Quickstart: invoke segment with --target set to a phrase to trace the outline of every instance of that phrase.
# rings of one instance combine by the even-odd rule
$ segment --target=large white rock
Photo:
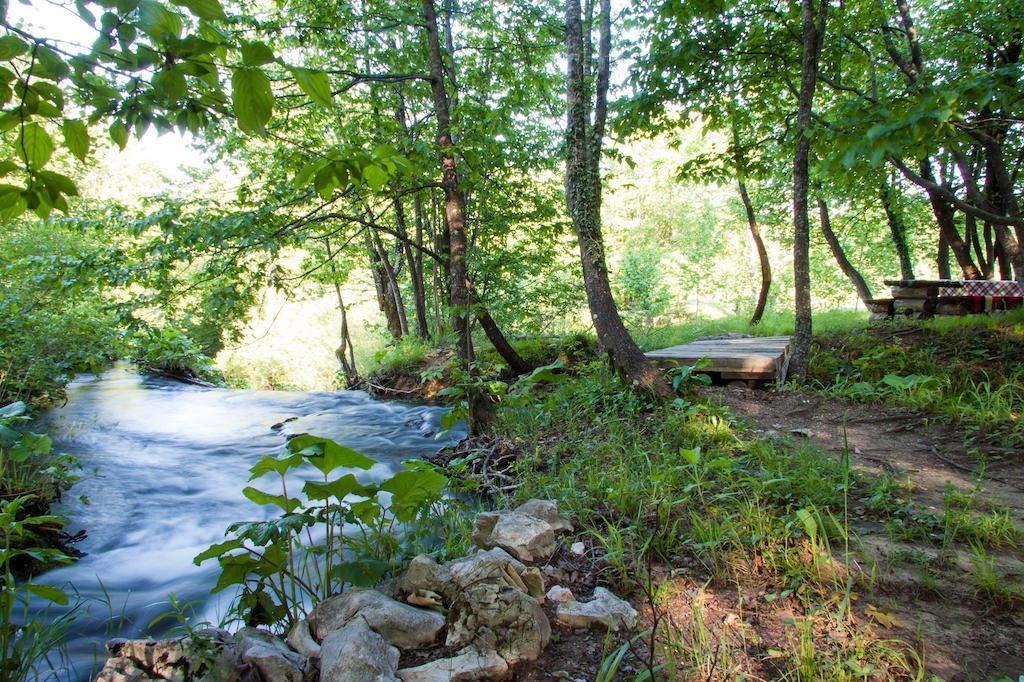
[[[528,501],[512,511],[490,512],[482,512],[476,516],[473,537],[474,544],[482,548],[502,547],[521,561],[530,562],[549,558],[557,549],[554,533],[573,530],[571,524],[558,515],[557,507],[554,502],[536,499]]]
[[[543,610],[537,601],[522,591],[511,586],[485,583],[477,585],[460,594],[453,605],[449,615],[449,628],[446,644],[451,647],[461,648],[474,643],[479,651],[495,651],[511,666],[526,661],[536,660],[550,641],[550,625]]]
[[[262,679],[275,682],[302,682],[304,669],[306,664],[305,658],[299,654],[289,651],[282,651],[280,648],[263,644],[255,644],[243,653],[242,660],[256,668],[259,672]]]
[[[388,643],[404,649],[424,647],[434,642],[445,625],[444,616],[434,611],[415,607],[395,600],[375,590],[354,588],[338,596],[329,598],[316,606],[308,619],[313,635],[322,642],[328,634],[342,627],[357,617],[382,636]]]
[[[321,643],[320,672],[320,682],[399,682],[395,674],[400,656],[399,649],[388,644],[379,634],[373,631],[361,617],[357,617],[343,627],[328,634]]]
[[[508,678],[510,670],[506,661],[494,651],[482,653],[473,645],[462,650],[454,657],[436,660],[420,666],[398,670],[397,675],[404,682],[464,682],[474,680],[503,680]]]
[[[295,623],[289,632],[286,641],[291,648],[306,658],[310,658],[319,657],[321,647],[313,637],[307,619],[301,619]]]
[[[560,603],[556,611],[556,620],[561,624],[576,628],[586,628],[597,626],[617,631],[621,628],[632,629],[637,623],[637,612],[628,603],[601,586],[594,590],[594,598],[588,602],[568,601]]]

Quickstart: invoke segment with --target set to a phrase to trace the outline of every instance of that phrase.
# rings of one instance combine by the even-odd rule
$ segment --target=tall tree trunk
[[[990,278],[991,266],[986,250],[983,248],[977,227],[977,221],[975,216],[969,214],[965,214],[965,242],[974,249],[975,259],[981,271],[982,277],[986,279]]]
[[[451,274],[451,292],[450,301],[458,354],[464,365],[468,365],[472,352],[472,343],[468,313],[469,299],[465,222],[452,137],[448,99],[444,84],[445,74],[438,32],[438,24],[434,0],[422,0],[428,48],[430,77],[437,131],[437,145],[441,155],[442,184],[445,203],[445,222],[449,235],[449,267]]]
[[[956,227],[952,207],[937,191],[926,189],[940,232],[940,244],[945,243],[947,247],[953,254],[966,279],[981,279],[980,271],[971,259],[964,243]],[[923,159],[920,164],[921,176],[931,182],[935,182],[935,177],[929,159]]]
[[[600,0],[600,24],[595,96],[591,104],[584,72],[585,65],[593,56],[585,52],[582,12],[579,0],[566,0],[566,35],[568,59],[567,80],[567,124],[566,141],[567,159],[565,183],[567,206],[578,240],[586,294],[599,343],[608,354],[611,364],[624,380],[658,396],[667,398],[672,392],[659,372],[638,347],[625,328],[612,295],[606,263],[600,221],[601,190],[599,166],[607,111],[607,95],[610,69],[611,17],[610,0]],[[587,126],[592,110],[593,126]]]
[[[387,275],[381,262],[380,254],[374,242],[370,229],[364,233],[364,240],[377,297],[378,305],[385,318],[386,326],[393,339],[397,341],[402,338],[402,328],[394,298],[389,287]]]
[[[392,298],[397,316],[402,337],[409,333],[408,321],[403,298],[398,280],[397,272],[390,259],[388,253],[378,235],[374,232],[372,236],[374,246],[378,252],[381,266],[385,279],[387,291]]]
[[[426,339],[430,337],[429,326],[427,318],[423,257],[422,250],[417,249],[411,262],[410,267],[414,274],[414,282],[419,285],[414,287],[416,323],[416,332],[419,337]],[[424,216],[421,196],[417,193],[414,197],[415,244],[422,248],[424,236]]]
[[[880,195],[892,238],[900,264],[901,277],[906,280],[913,280],[915,277],[906,234],[906,225],[903,219],[903,215],[898,204],[897,192],[891,180],[880,187]]]
[[[937,268],[939,279],[951,279],[951,273],[949,257],[950,253],[949,243],[946,238],[945,232],[940,231],[937,248]]]
[[[750,321],[752,325],[758,324],[762,319],[766,306],[772,280],[771,267],[767,252],[757,222],[753,207],[745,183],[739,179],[737,183],[739,192],[746,214],[748,226],[758,257],[760,266],[761,282],[756,305]]]
[[[832,229],[828,207],[823,198],[818,197],[817,202],[819,210],[820,226],[826,241],[835,259],[841,270],[854,286],[858,296],[866,305],[868,300],[873,298],[869,287],[863,277],[846,255],[837,237]]]
[[[1017,203],[1009,173],[1002,155],[1001,147],[994,137],[988,136],[982,144],[985,154],[988,174],[996,189],[998,205],[1004,215],[1013,218],[1020,218],[1020,211]],[[1017,226],[1013,232],[1006,225],[994,224],[996,237],[1012,267],[1014,276],[1018,282],[1024,283],[1024,250],[1021,245],[1024,240],[1024,228]]]
[[[325,246],[334,289],[338,303],[340,317],[339,346],[334,351],[346,383],[346,388],[358,384],[359,378],[354,356],[354,347],[352,343],[347,316],[347,310],[340,285],[329,238],[324,239]]]
[[[794,243],[793,248],[795,333],[789,369],[790,376],[799,381],[805,380],[808,374],[812,331],[809,248],[809,236],[810,232],[808,203],[810,134],[812,119],[812,108],[817,80],[820,51],[824,35],[828,0],[820,0],[816,24],[813,0],[801,0],[802,49],[800,86],[798,96],[797,121],[797,137],[793,159],[793,201]]]
[[[757,222],[753,206],[748,193],[745,181],[746,175],[746,164],[743,151],[740,143],[739,132],[734,117],[731,124],[738,189],[745,211],[749,230],[758,256],[761,276],[761,282],[756,304],[750,322],[754,326],[761,321],[766,306],[772,279],[771,268],[767,253]]]
[[[396,219],[395,223],[402,254],[408,267],[414,300],[414,311],[416,327],[416,335],[421,338],[429,338],[429,333],[426,327],[425,301],[422,275],[416,264],[416,254],[413,246],[408,237],[406,215],[404,205],[400,198],[395,197],[393,201]]]

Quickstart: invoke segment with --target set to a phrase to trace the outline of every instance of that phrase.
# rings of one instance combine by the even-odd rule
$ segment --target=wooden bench
[[[950,316],[991,312],[1019,307],[1024,301],[1024,286],[1015,281],[965,280],[885,280],[885,284],[891,287],[892,299],[877,299],[868,304],[873,319],[879,319],[883,313],[889,318],[898,315],[905,315],[918,318],[925,318],[937,315]],[[891,300],[891,305],[886,309],[883,303]]]

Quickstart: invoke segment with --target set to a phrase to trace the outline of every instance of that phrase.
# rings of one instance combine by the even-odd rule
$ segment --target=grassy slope
[[[886,615],[863,610],[877,576],[862,567],[851,519],[906,531],[899,540],[912,540],[948,553],[969,552],[978,557],[969,579],[976,584],[980,610],[1015,608],[1024,602],[1024,589],[1011,581],[995,587],[983,564],[988,551],[1020,546],[1024,533],[1002,514],[973,513],[986,505],[950,503],[924,520],[904,487],[889,477],[865,474],[800,442],[761,438],[740,428],[726,410],[689,395],[671,406],[652,404],[621,385],[600,362],[578,366],[574,377],[531,406],[501,409],[496,431],[527,445],[518,466],[519,498],[556,498],[576,519],[583,519],[603,565],[602,580],[657,602],[658,589],[644,584],[645,566],[682,567],[705,588],[736,594],[741,618],[745,599],[778,600],[784,632],[756,632],[763,645],[734,647],[724,665],[762,676],[808,679],[858,679],[857,667],[871,666],[885,678],[915,678],[923,668],[916,646],[884,637],[864,625],[884,623]],[[1018,316],[927,323],[914,332],[893,334],[894,328],[866,329],[861,315],[839,314],[819,319],[814,367],[819,389],[834,393],[860,381],[882,385],[883,376],[932,373],[935,383],[909,391],[880,389],[859,399],[896,402],[939,412],[966,426],[999,425],[1000,438],[1019,438],[1021,328]],[[667,666],[692,672],[722,652],[710,650],[707,635],[663,624],[659,650]],[[766,335],[788,333],[787,320],[775,318],[752,330],[740,319],[653,330],[640,336],[645,348],[662,346],[725,331],[753,332]],[[927,528],[976,529],[939,537]],[[979,382],[994,386],[997,379],[1012,387],[987,391]],[[855,592],[867,593],[860,607],[851,607]]]

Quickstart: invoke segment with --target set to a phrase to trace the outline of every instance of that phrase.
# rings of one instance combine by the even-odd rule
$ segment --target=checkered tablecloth
[[[972,296],[989,297],[1017,297],[1024,296],[1024,286],[1015,281],[966,280],[965,280],[962,287],[940,287],[938,296],[951,296],[968,297]]]

